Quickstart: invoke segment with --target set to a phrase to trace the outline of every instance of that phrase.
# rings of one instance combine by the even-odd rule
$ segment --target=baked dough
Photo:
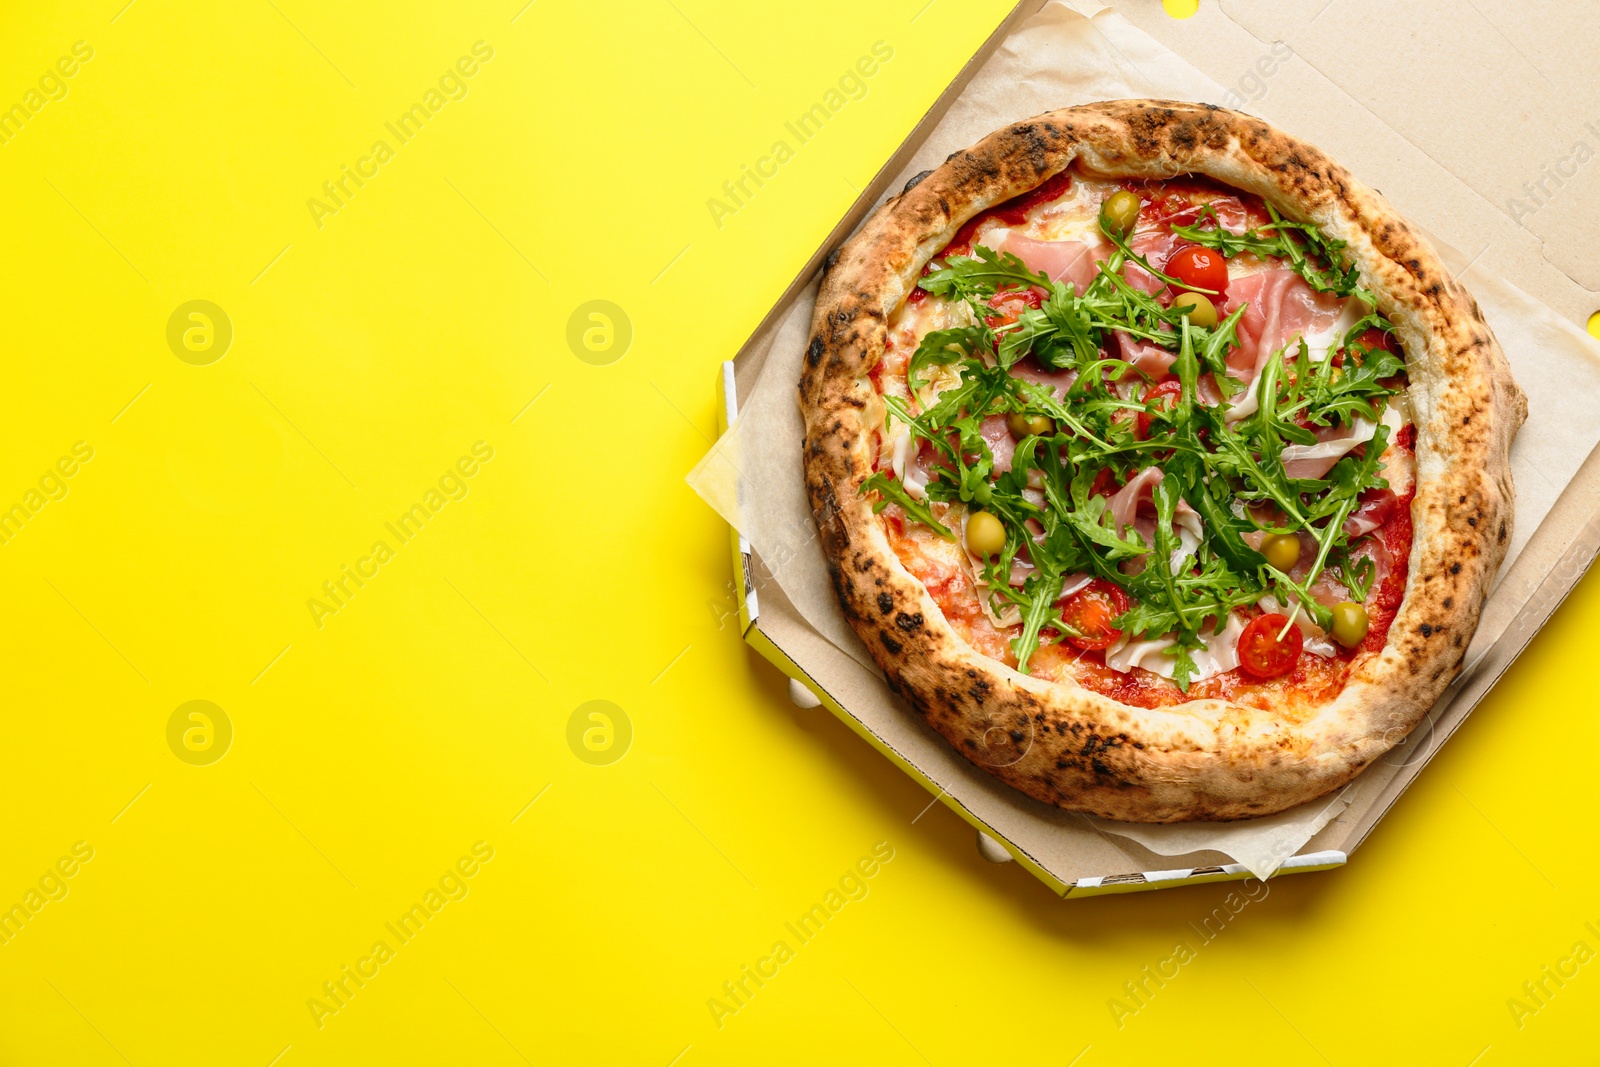
[[[841,608],[898,695],[963,754],[1024,794],[1064,808],[1137,823],[1239,819],[1279,812],[1337,789],[1407,735],[1454,678],[1511,535],[1513,498],[1508,452],[1527,405],[1475,300],[1444,268],[1425,240],[1386,201],[1318,150],[1252,117],[1205,104],[1125,99],[1058,110],[1002,129],[913,182],[885,204],[827,262],[800,381],[806,485]],[[1034,679],[974,650],[954,632],[924,586],[900,563],[861,485],[874,469],[874,433],[885,415],[868,373],[883,355],[889,317],[913,289],[924,267],[971,217],[1035,188],[1075,163],[1106,175],[1157,179],[1196,173],[1263,198],[1288,219],[1313,223],[1345,248],[1404,347],[1416,433],[1416,489],[1411,506],[1414,531],[1406,593],[1381,651],[1359,657],[1338,697],[1313,707],[1266,709],[1212,698],[1152,709],[1128,706],[1072,682]]]

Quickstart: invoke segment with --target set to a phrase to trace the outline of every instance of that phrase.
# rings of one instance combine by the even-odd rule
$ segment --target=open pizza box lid
[[[1224,89],[1211,102],[1251,112],[1323,148],[1430,233],[1458,277],[1478,266],[1467,287],[1497,286],[1520,320],[1540,317],[1543,332],[1519,333],[1521,364],[1504,323],[1492,318],[1530,400],[1530,428],[1564,402],[1588,417],[1581,453],[1528,494],[1519,480],[1518,549],[1488,601],[1461,676],[1420,726],[1343,790],[1325,825],[1273,868],[1280,874],[1341,866],[1543,625],[1600,551],[1600,398],[1600,351],[1577,328],[1600,306],[1600,261],[1590,253],[1600,239],[1600,218],[1579,209],[1600,202],[1600,166],[1585,166],[1600,150],[1600,88],[1580,76],[1600,47],[1600,26],[1576,7],[1532,11],[1508,0],[1480,0],[1465,11],[1364,0],[1330,0],[1320,5],[1281,5],[1265,0],[1203,0],[1195,18],[1173,19],[1151,0],[1105,9],[1090,0],[1074,0],[1058,17],[1087,21],[1121,59],[1136,67],[1164,46]],[[1253,868],[1216,849],[1156,852],[1107,824],[1032,801],[968,762],[888,692],[885,682],[823,634],[794,606],[765,563],[736,529],[732,535],[738,618],[744,638],[791,679],[791,697],[803,707],[823,705],[943,803],[976,828],[980,850],[994,861],[1016,860],[1061,895],[1081,896],[1249,877]],[[734,359],[724,364],[716,388],[725,430],[751,398],[784,320],[804,301],[807,316],[823,258],[908,179],[919,150],[989,59],[1041,16],[1048,0],[1023,0],[972,58],[822,243]],[[1580,381],[1549,382],[1539,357],[1556,349],[1583,362]],[[1525,430],[1518,448],[1538,449],[1538,435]]]

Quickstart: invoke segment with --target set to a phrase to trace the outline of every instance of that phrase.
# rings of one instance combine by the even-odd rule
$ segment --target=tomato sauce
[[[1070,191],[1072,179],[1070,171],[1063,171],[1031,191],[977,215],[963,225],[941,255],[970,255],[973,241],[981,227],[992,219],[1009,226],[1019,226],[1026,222],[1028,211],[1037,206],[1055,201]]]

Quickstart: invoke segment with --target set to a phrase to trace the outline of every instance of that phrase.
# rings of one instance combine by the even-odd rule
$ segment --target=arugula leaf
[[[1245,250],[1263,258],[1272,257],[1284,259],[1313,289],[1342,296],[1357,296],[1370,307],[1377,302],[1371,293],[1358,285],[1359,270],[1344,252],[1347,242],[1326,237],[1313,225],[1284,219],[1269,202],[1267,208],[1272,222],[1236,235],[1222,228],[1213,209],[1208,205],[1201,209],[1194,225],[1170,227],[1173,233],[1193,243],[1217,250],[1230,259]],[[1210,220],[1212,228],[1202,228],[1201,223]]]
[[[1365,603],[1374,583],[1376,575],[1376,564],[1370,556],[1352,556],[1347,549],[1341,549],[1331,554],[1330,570],[1351,594],[1350,599],[1357,603]]]
[[[1104,497],[1092,496],[1062,517],[1086,539],[1108,550],[1103,557],[1107,562],[1112,563],[1141,556],[1151,551],[1136,532],[1127,537],[1117,530],[1116,524]]]
[[[877,491],[882,499],[874,504],[874,513],[880,513],[891,502],[899,505],[909,517],[928,526],[945,540],[956,541],[955,533],[933,516],[927,504],[912,497],[898,481],[894,479],[885,471],[879,471],[864,480],[861,492]]]
[[[1029,577],[1024,584],[1025,605],[1022,611],[1023,629],[1011,645],[1019,662],[1018,672],[1028,674],[1028,660],[1038,647],[1040,631],[1053,615],[1053,606],[1063,587],[1063,575],[1049,571],[1043,571]]]
[[[964,359],[977,358],[980,354],[994,350],[993,332],[985,325],[977,325],[930,331],[924,336],[910,362],[907,371],[908,381],[913,389],[923,389],[928,383],[917,378],[918,372],[929,365],[944,365]]]
[[[945,267],[923,277],[918,284],[931,294],[954,297],[970,301],[990,297],[1002,288],[1039,286],[1049,290],[1053,284],[1046,275],[1031,271],[1014,253],[1003,253],[980,246],[973,249],[974,256],[951,256],[945,262]]]

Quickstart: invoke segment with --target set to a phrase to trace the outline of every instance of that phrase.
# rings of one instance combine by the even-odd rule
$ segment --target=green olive
[[[1171,309],[1187,317],[1192,325],[1209,329],[1216,326],[1218,319],[1218,313],[1214,304],[1206,296],[1196,293],[1186,292],[1180,294],[1172,301]]]
[[[1266,557],[1270,565],[1285,573],[1289,572],[1299,560],[1301,552],[1300,538],[1293,534],[1268,536],[1263,542],[1261,550]]]
[[[1109,230],[1123,236],[1130,234],[1136,225],[1141,206],[1141,202],[1138,196],[1131,192],[1124,190],[1114,194],[1105,201],[1102,207],[1102,223]]]
[[[997,555],[1005,548],[1006,534],[1003,524],[994,514],[979,511],[971,514],[966,523],[966,541],[968,549],[975,555],[985,558]]]
[[[1333,623],[1332,634],[1338,643],[1348,649],[1359,645],[1367,634],[1369,627],[1369,617],[1365,608],[1358,603],[1347,601],[1338,604],[1332,608]]]
[[[1053,420],[1044,415],[1028,415],[1021,413],[1013,413],[1007,416],[1007,425],[1011,435],[1020,440],[1030,435],[1041,436],[1052,433],[1055,428]]]

